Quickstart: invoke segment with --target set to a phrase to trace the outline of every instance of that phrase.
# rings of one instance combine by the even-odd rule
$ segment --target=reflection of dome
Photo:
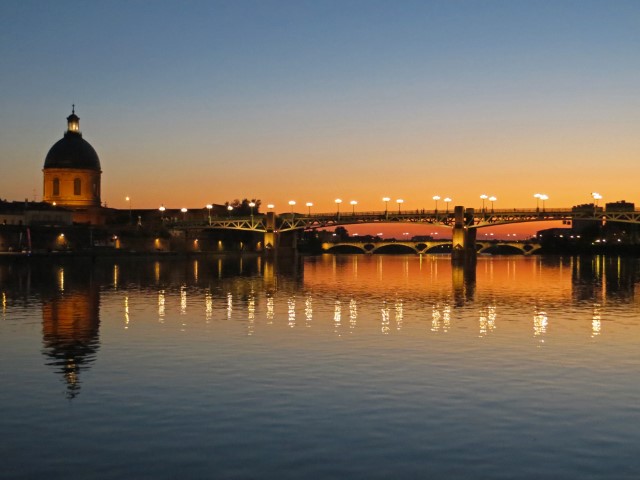
[[[95,360],[99,347],[99,292],[93,288],[88,291],[79,291],[71,293],[64,293],[44,302],[42,307],[43,319],[43,336],[44,354],[49,358],[47,365],[55,367],[56,372],[62,375],[67,387],[67,398],[73,398],[79,393],[80,385],[79,373],[89,367]]]

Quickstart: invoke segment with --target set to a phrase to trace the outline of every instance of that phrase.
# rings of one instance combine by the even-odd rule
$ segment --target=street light
[[[248,204],[249,208],[250,206],[251,225],[253,228],[254,212],[254,208],[256,205],[256,203],[252,201],[251,200]]]
[[[308,208],[308,214],[310,217],[311,213],[311,208],[313,205],[313,203],[311,202],[307,202],[306,205]]]
[[[596,192],[592,192],[591,194],[595,201],[595,205],[597,206],[599,200],[603,198],[600,194]]]
[[[482,200],[482,211],[484,214],[485,210],[485,200],[489,197],[485,194],[480,195],[480,197]]]
[[[446,205],[446,212],[448,215],[449,208],[449,204],[452,200],[451,198],[447,197],[444,200],[444,201]]]
[[[129,196],[126,196],[125,199],[128,203],[129,207],[129,211],[130,223],[132,223],[132,211],[131,200]]]
[[[230,205],[227,206],[228,214],[229,218],[231,215],[232,210],[233,212],[234,207]]]
[[[384,197],[383,196],[382,201],[385,202],[385,217],[388,218],[388,203],[390,200],[390,198],[388,197]]]
[[[182,209],[181,207],[181,210],[183,218],[183,223],[185,220],[186,215],[187,211],[187,208],[183,207]]]
[[[491,213],[494,213],[494,202],[498,199],[494,196],[491,196],[489,199],[489,200],[491,203]]]
[[[542,196],[542,194],[538,193],[537,193],[533,195],[536,199],[536,210],[538,213],[540,209],[539,207],[539,203]]]
[[[437,216],[438,204],[438,199],[439,201],[441,197],[437,195],[436,195],[431,198],[435,201],[435,213]]]
[[[402,213],[401,212],[401,206],[403,202],[404,204],[404,200],[402,199],[397,199],[396,201],[398,205],[398,214]]]
[[[161,217],[161,221],[164,222],[164,213],[166,209],[162,204],[159,208],[160,213]]]
[[[296,204],[297,203],[293,200],[291,200],[287,203],[291,206],[291,216],[293,220],[294,214],[294,208],[293,208]]]
[[[545,212],[545,202],[549,197],[545,194],[541,194],[539,198],[542,200],[542,211]]]
[[[206,207],[208,211],[208,217],[209,225],[211,225],[211,211],[213,207],[213,205],[211,204],[207,204]]]
[[[275,205],[273,204],[268,204],[267,207],[269,210],[273,210],[275,207]]]
[[[352,215],[355,215],[355,206],[356,206],[358,202],[356,200],[351,200],[353,201],[350,201],[351,206],[352,204]]]
[[[339,198],[338,197],[335,201],[337,208],[337,217],[339,221],[340,215],[340,205],[342,202],[343,201]]]

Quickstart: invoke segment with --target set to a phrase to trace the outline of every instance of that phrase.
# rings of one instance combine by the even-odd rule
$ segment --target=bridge
[[[271,225],[280,232],[295,230],[304,230],[321,229],[347,225],[386,223],[403,223],[453,227],[456,222],[456,211],[421,210],[396,212],[383,211],[344,213],[327,213],[313,214],[289,213],[277,215],[273,212],[244,217],[212,217],[210,221],[205,219],[200,221],[175,221],[172,226],[182,228],[192,227],[267,232]],[[576,221],[574,220],[617,222],[640,224],[640,211],[609,211],[598,207],[591,209],[579,209],[565,208],[548,210],[528,209],[501,209],[478,211],[456,207],[463,210],[464,226],[471,229],[517,223],[548,221]],[[273,220],[268,219],[272,216]]]
[[[452,229],[452,254],[457,257],[474,256],[478,251],[477,246],[484,243],[476,240],[477,230],[484,227],[530,222],[552,221],[614,222],[632,224],[640,224],[640,210],[623,210],[617,211],[607,210],[596,205],[587,205],[582,207],[547,209],[482,209],[478,210],[457,206],[452,210],[381,211],[307,214],[293,212],[276,215],[275,211],[243,217],[213,217],[197,221],[176,221],[169,227],[181,230],[197,229],[201,230],[218,229],[255,232],[263,235],[262,245],[267,249],[278,248],[280,236],[288,233],[294,235],[294,245],[296,232],[320,229],[331,229],[339,226],[384,223],[399,223],[434,226],[444,226]]]
[[[451,253],[453,246],[452,240],[430,240],[428,241],[381,241],[369,242],[347,241],[324,243],[322,245],[322,250],[329,253],[347,249],[354,250],[369,254],[382,253],[386,251],[403,249],[409,252],[413,252],[417,254],[440,253]],[[482,254],[496,248],[506,249],[526,255],[530,255],[541,248],[541,243],[530,241],[519,242],[499,241],[495,240],[493,241],[476,241],[476,252]]]

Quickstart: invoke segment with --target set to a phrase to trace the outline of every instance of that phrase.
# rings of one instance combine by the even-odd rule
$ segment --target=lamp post
[[[439,201],[441,197],[437,195],[436,195],[431,198],[435,201],[435,213],[437,216],[438,206],[438,199]]]
[[[444,200],[444,201],[446,205],[446,214],[448,214],[449,208],[449,204],[452,200],[451,198],[447,197]]]
[[[251,200],[248,204],[248,205],[250,208],[251,226],[253,229],[254,221],[254,208],[256,205],[256,203],[252,201]]]
[[[184,222],[186,218],[187,208],[184,207],[182,208],[181,209],[183,219],[183,223]]]
[[[545,194],[541,194],[539,198],[542,200],[542,211],[545,212],[545,201],[548,200],[549,197]]]
[[[350,201],[350,203],[352,206],[352,215],[355,216],[355,206],[356,206],[358,202],[355,200]]]
[[[233,210],[234,209],[233,206],[229,205],[228,204],[227,208],[229,219],[231,215],[231,213]]]
[[[384,197],[383,196],[382,201],[385,202],[385,218],[388,218],[388,203],[390,200],[390,198],[388,197]]]
[[[594,217],[596,213],[598,206],[598,201],[603,198],[600,194],[596,192],[592,192],[591,194],[594,200]]]
[[[539,212],[540,210],[539,206],[540,200],[543,194],[537,193],[533,195],[536,199],[536,212]]]
[[[337,208],[337,218],[339,221],[340,217],[340,205],[342,202],[343,201],[339,198],[338,197],[335,201]]]
[[[131,224],[132,222],[132,213],[131,198],[128,196],[126,196],[125,199],[128,203],[129,209],[129,218]]]
[[[396,201],[398,205],[398,214],[402,213],[401,212],[401,206],[404,202],[404,200],[402,199],[397,199]]]
[[[307,202],[306,205],[308,209],[308,215],[311,216],[311,208],[313,205],[313,203],[311,202]]]
[[[208,211],[208,220],[210,226],[211,224],[211,211],[213,207],[213,205],[211,204],[207,204],[206,207]]]
[[[595,201],[595,204],[596,208],[598,204],[598,200],[599,200],[603,198],[600,194],[596,192],[592,192],[591,194]]]
[[[494,196],[491,196],[489,199],[489,200],[491,203],[491,213],[494,213],[494,202],[498,199]]]
[[[166,209],[163,204],[159,207],[161,222],[164,223],[164,213]]]
[[[294,216],[294,207],[296,204],[297,203],[293,200],[291,200],[287,203],[291,206],[291,217],[293,220]]]
[[[485,210],[485,200],[489,197],[485,194],[480,195],[480,197],[482,200],[482,211],[484,214]]]

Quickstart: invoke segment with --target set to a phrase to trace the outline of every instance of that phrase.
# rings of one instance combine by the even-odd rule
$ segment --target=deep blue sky
[[[333,198],[357,199],[364,209],[381,209],[381,196],[404,197],[408,208],[431,208],[431,195],[452,196],[456,203],[477,207],[479,193],[496,194],[503,206],[531,206],[534,192],[544,191],[558,207],[589,201],[589,193],[600,189],[606,200],[626,199],[640,204],[636,179],[640,176],[640,1],[167,1],[18,1],[0,3],[1,112],[0,117],[0,160],[6,173],[0,178],[0,197],[14,199],[41,195],[41,168],[48,148],[61,137],[73,102],[85,137],[97,150],[103,166],[103,199],[113,206],[125,206],[124,196],[130,195],[139,206],[189,206],[253,196],[286,208],[287,199],[315,202],[319,211],[333,209]]]

